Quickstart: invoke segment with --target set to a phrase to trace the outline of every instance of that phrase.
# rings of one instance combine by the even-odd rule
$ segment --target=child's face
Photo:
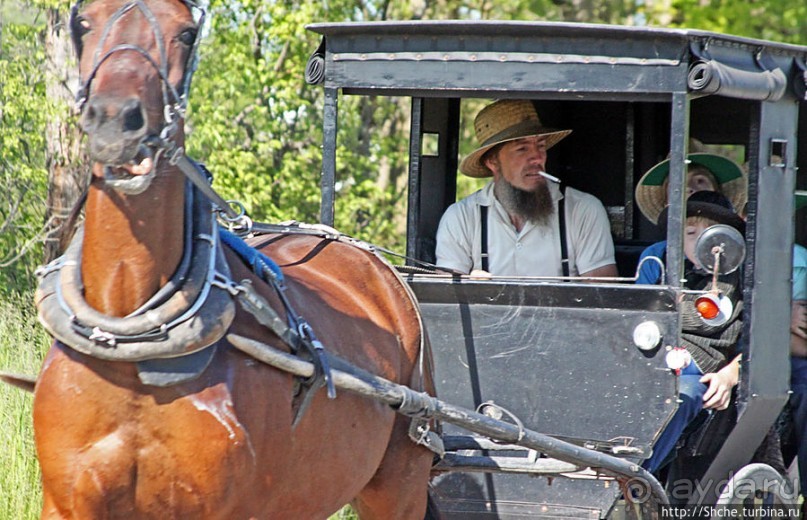
[[[714,177],[709,170],[699,165],[693,165],[688,168],[687,177],[686,193],[687,197],[698,191],[709,191],[720,192],[719,186]],[[669,181],[669,176],[663,180],[664,191],[666,194]]]
[[[718,191],[717,187],[709,176],[701,171],[697,170],[693,170],[689,172],[687,182],[687,196],[691,195],[696,192],[703,191]]]
[[[702,269],[702,267],[696,258],[695,251],[695,245],[702,232],[713,224],[700,219],[694,219],[688,218],[684,231],[684,252],[687,258],[697,267]]]

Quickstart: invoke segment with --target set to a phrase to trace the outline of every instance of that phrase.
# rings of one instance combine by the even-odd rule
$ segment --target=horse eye
[[[194,28],[186,29],[179,34],[178,38],[181,43],[189,46],[193,44],[196,38],[197,34],[197,30]]]
[[[83,17],[78,17],[75,21],[74,27],[74,31],[77,31],[79,38],[89,32],[91,28],[91,24],[89,20]]]

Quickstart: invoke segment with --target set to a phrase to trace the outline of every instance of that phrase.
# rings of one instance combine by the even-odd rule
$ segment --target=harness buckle
[[[166,104],[163,111],[164,113],[164,119],[167,124],[171,126],[174,121],[173,117],[174,115],[174,111],[175,107],[171,105]]]
[[[217,214],[217,218],[226,226],[227,230],[239,236],[244,236],[252,233],[253,221],[246,213],[246,209],[243,203],[237,200],[225,200],[230,208],[234,208],[235,215],[232,217],[228,215],[226,208],[221,208],[215,205],[215,210]]]
[[[336,391],[327,356],[324,346],[315,336],[313,329],[304,319],[300,318],[297,327],[299,336],[304,345],[309,345],[314,351],[309,350],[313,358],[315,365],[320,372],[319,376],[324,377],[328,398],[333,400],[336,396]]]
[[[312,346],[318,350],[324,350],[324,346],[322,344],[315,336],[312,328],[309,323],[301,319],[298,326],[298,333],[300,337],[311,342]]]
[[[168,104],[164,104],[163,113],[165,122],[172,127],[173,127],[176,120],[175,116],[179,119],[184,119],[185,115],[185,109],[183,105],[180,96],[180,102],[172,105]]]
[[[239,236],[245,236],[249,235],[252,231],[253,226],[254,222],[251,218],[245,215],[243,215],[238,219],[233,220],[227,223],[227,230]]]
[[[170,141],[178,129],[177,123],[172,119],[166,121],[166,125],[161,129],[160,134],[160,138],[165,141]],[[171,110],[165,110],[164,113],[169,113]],[[164,107],[168,108],[168,104]]]
[[[113,348],[117,345],[116,336],[113,334],[102,330],[97,326],[92,329],[92,332],[88,338],[89,340],[94,341],[98,343],[106,343],[109,347]]]
[[[217,271],[216,270],[211,281],[211,285],[222,289],[228,292],[232,296],[236,296],[242,293],[246,293],[246,288],[242,285],[235,283],[229,278]]]
[[[169,165],[176,166],[184,154],[184,147],[179,146],[175,148],[170,154],[169,161]]]
[[[75,100],[75,109],[79,114],[82,112],[83,108],[86,103],[88,98],[84,96]]]
[[[55,259],[49,263],[45,265],[41,265],[35,269],[34,273],[37,278],[42,279],[46,277],[53,272],[61,270],[64,266],[69,265],[76,265],[76,261],[66,261],[64,255]]]

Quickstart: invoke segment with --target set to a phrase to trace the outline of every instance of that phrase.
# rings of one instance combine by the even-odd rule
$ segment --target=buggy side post
[[[797,105],[787,99],[777,102],[759,102],[754,110],[749,146],[749,205],[747,234],[748,254],[745,266],[744,307],[745,319],[743,333],[745,349],[742,361],[741,381],[738,387],[738,417],[737,422],[710,466],[702,478],[694,499],[697,503],[714,503],[721,490],[719,485],[729,475],[750,460],[749,446],[758,446],[787,400],[789,384],[782,374],[789,374],[789,349],[790,298],[781,298],[781,294],[790,294],[794,227],[793,218],[798,120]],[[772,153],[774,142],[781,140],[787,143],[784,163],[774,163]]]
[[[409,202],[407,208],[407,250],[408,264],[413,265],[413,258],[434,264],[435,238],[437,226],[443,212],[456,199],[456,177],[459,142],[459,120],[460,100],[456,98],[433,98],[413,97],[410,137],[409,172]],[[436,149],[424,150],[424,146],[436,147]]]

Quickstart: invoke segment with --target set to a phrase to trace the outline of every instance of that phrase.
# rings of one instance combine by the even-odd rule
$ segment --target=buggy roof
[[[446,20],[444,21],[401,21],[318,23],[308,25],[307,29],[325,36],[354,36],[362,34],[370,35],[401,36],[409,35],[482,37],[503,36],[510,38],[527,37],[569,37],[592,36],[609,39],[635,38],[640,39],[665,39],[681,41],[696,39],[708,39],[725,41],[757,48],[775,49],[795,55],[807,56],[807,46],[796,45],[742,37],[700,30],[579,23],[557,22],[499,21],[483,20]]]
[[[671,92],[687,92],[687,75],[690,65],[697,61],[712,61],[743,72],[756,73],[780,68],[789,79],[793,68],[803,72],[807,58],[807,47],[746,38],[705,31],[571,23],[507,21],[452,21],[354,22],[311,24],[308,29],[323,36],[326,62],[325,85],[345,89],[349,92],[441,96],[479,96],[485,93],[507,96],[557,97],[585,95],[618,98],[664,97]]]

